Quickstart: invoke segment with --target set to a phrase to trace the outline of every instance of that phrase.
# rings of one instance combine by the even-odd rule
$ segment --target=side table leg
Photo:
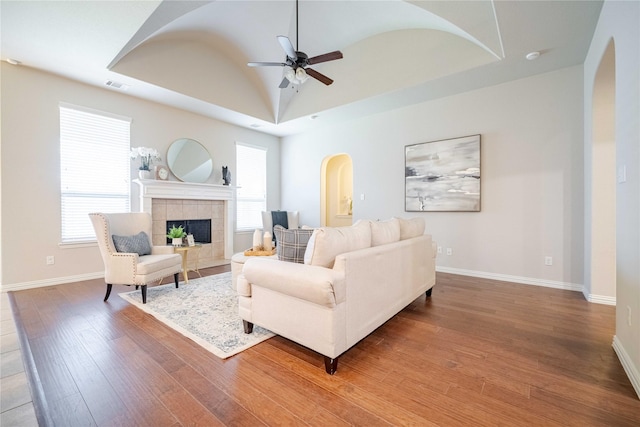
[[[187,251],[181,251],[182,261],[182,269],[183,279],[186,285],[188,283],[188,279],[187,260]]]

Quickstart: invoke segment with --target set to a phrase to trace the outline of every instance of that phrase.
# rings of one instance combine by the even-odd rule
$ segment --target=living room
[[[640,391],[640,294],[639,239],[640,113],[637,2],[605,1],[584,62],[511,81],[484,86],[473,81],[453,95],[416,100],[407,95],[407,102],[392,109],[326,125],[322,113],[308,132],[278,136],[63,77],[29,67],[2,63],[2,212],[1,279],[3,292],[100,278],[103,267],[97,246],[60,246],[59,104],[63,102],[132,117],[131,146],[151,146],[164,155],[172,141],[187,136],[203,143],[212,156],[215,170],[210,183],[221,183],[220,167],[234,164],[236,141],[267,148],[267,209],[299,210],[302,224],[320,226],[320,167],[325,157],[345,152],[353,159],[353,218],[381,219],[419,215],[425,218],[426,230],[441,247],[452,248],[451,255],[438,254],[437,271],[478,277],[581,292],[587,300],[616,306],[616,350],[636,391]],[[475,134],[481,134],[482,204],[480,212],[416,214],[404,211],[404,149],[406,145]],[[625,181],[615,186],[615,224],[608,235],[615,238],[615,255],[600,254],[593,241],[599,229],[597,212],[602,199],[593,197],[595,164],[593,104],[594,82],[603,56],[612,37],[615,43],[615,159],[611,181],[624,164]],[[594,270],[603,261],[602,256],[615,260],[614,280],[594,281]],[[250,246],[251,235],[236,233],[233,250],[239,251]],[[131,210],[139,210],[137,188],[132,185]],[[54,265],[45,264],[46,256],[55,256]],[[552,265],[545,265],[545,257],[553,257]]]

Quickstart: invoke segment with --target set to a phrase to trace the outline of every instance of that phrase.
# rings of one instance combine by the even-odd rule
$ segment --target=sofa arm
[[[328,307],[333,307],[342,302],[341,298],[335,296],[345,295],[344,289],[344,273],[323,267],[287,262],[274,259],[265,259],[261,257],[253,257],[245,262],[242,273],[247,283]]]
[[[105,282],[112,284],[131,284],[136,273],[136,267],[139,257],[137,253],[111,253],[108,258],[108,264],[109,264],[105,270]]]

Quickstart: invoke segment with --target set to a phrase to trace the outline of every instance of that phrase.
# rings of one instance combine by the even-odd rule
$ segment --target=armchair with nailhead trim
[[[171,246],[153,246],[151,241],[152,231],[152,219],[150,213],[138,213],[90,213],[89,216],[95,231],[98,244],[105,268],[105,281],[107,288],[104,300],[106,302],[110,295],[113,284],[141,287],[142,302],[146,304],[147,285],[173,275],[176,288],[178,288],[178,274],[181,270],[182,264],[182,257],[174,252]]]

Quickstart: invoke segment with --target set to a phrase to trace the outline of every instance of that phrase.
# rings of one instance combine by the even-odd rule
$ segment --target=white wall
[[[385,219],[394,216],[424,216],[428,230],[441,247],[453,249],[453,256],[439,255],[436,263],[440,270],[581,290],[583,281],[583,169],[582,66],[566,69],[428,102],[299,135],[282,138],[282,209],[300,210],[302,224],[318,225],[320,213],[319,196],[321,162],[327,155],[346,152],[353,160],[354,221],[360,218]],[[481,213],[404,213],[404,146],[411,144],[481,133]],[[553,256],[553,266],[544,266],[544,256]]]
[[[64,249],[60,247],[59,113],[59,101],[131,117],[131,146],[155,147],[165,159],[168,145],[176,139],[186,137],[196,139],[206,147],[213,157],[214,173],[209,182],[221,184],[221,166],[228,165],[232,174],[232,185],[235,168],[235,141],[267,147],[269,165],[268,178],[269,204],[280,204],[279,138],[267,135],[166,106],[125,95],[109,89],[97,88],[22,66],[13,66],[2,62],[1,166],[2,204],[1,210],[2,284],[3,290],[68,282],[102,275],[103,266],[96,246]],[[134,183],[132,190],[132,210],[138,210],[137,187]],[[47,254],[55,256],[55,264],[51,266],[44,265]],[[136,178],[137,165],[132,162],[132,178]]]
[[[616,332],[614,339],[614,347],[636,391],[640,397],[640,262],[640,173],[640,26],[640,2],[606,1],[603,6],[596,30],[584,66],[584,88],[585,146],[590,150],[593,144],[592,135],[594,127],[592,119],[592,103],[594,83],[599,64],[612,37],[615,45],[615,139],[617,168],[626,167],[626,182],[618,183],[616,187]],[[599,162],[598,158],[587,156],[585,160],[586,206],[591,206],[591,177],[592,163]],[[591,243],[588,238],[585,243],[588,252]],[[591,223],[587,222],[587,229],[591,229]],[[631,314],[631,324],[629,325],[629,310]],[[592,220],[587,211],[587,220]]]

